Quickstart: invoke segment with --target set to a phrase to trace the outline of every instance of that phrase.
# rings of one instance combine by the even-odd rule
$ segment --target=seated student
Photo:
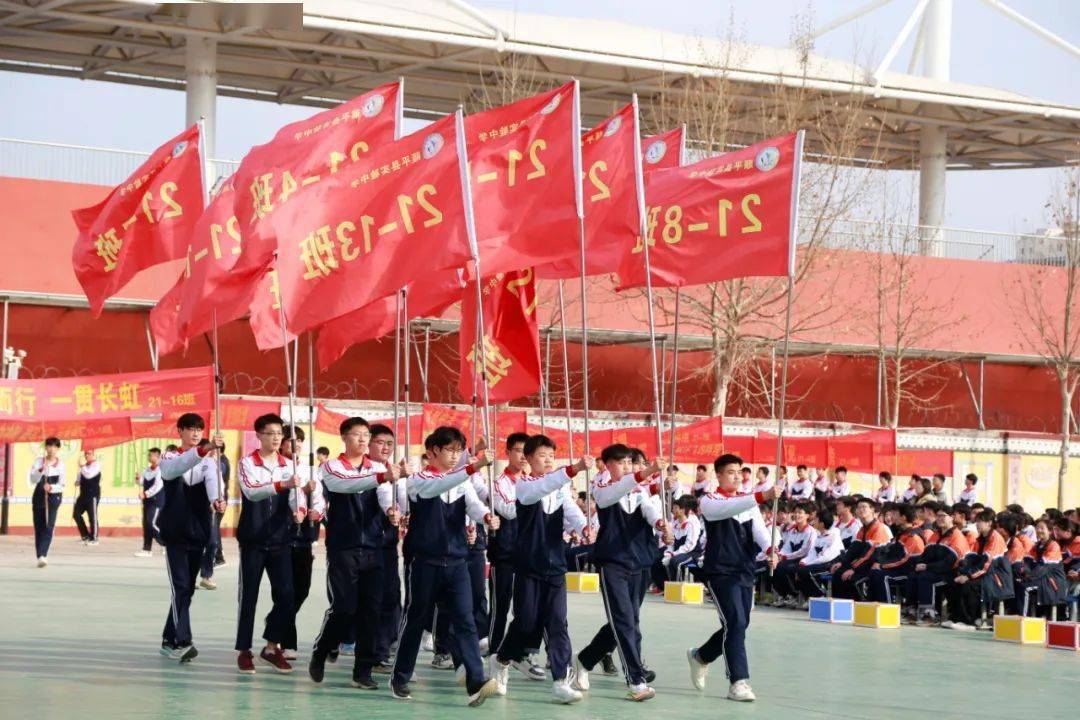
[[[740,482],[738,490],[743,494],[747,494],[754,485],[753,474],[752,468],[748,466],[743,466],[740,471]]]
[[[1068,595],[1073,596],[1080,595],[1080,534],[1077,530],[1077,525],[1067,516],[1063,516],[1054,521],[1054,535],[1059,545],[1063,550],[1063,567],[1066,574],[1066,579],[1069,584]]]
[[[917,498],[921,495],[921,479],[919,475],[913,473],[910,477],[909,484],[902,494],[900,500],[902,503],[914,503]]]
[[[1037,540],[1022,563],[1021,572],[1017,578],[1018,598],[1022,603],[1021,614],[1026,616],[1041,608],[1045,616],[1049,616],[1051,608],[1065,602],[1067,591],[1067,580],[1063,564],[1063,552],[1052,534],[1050,523],[1047,519],[1039,519],[1035,524],[1035,528]]]
[[[945,474],[937,473],[933,475],[931,482],[931,490],[936,500],[941,503],[947,504],[948,502],[947,494],[944,488],[946,478]]]
[[[759,509],[771,543],[775,540],[776,544],[760,551],[755,558],[755,571],[762,591],[772,591],[771,577],[768,571],[770,566],[769,557],[776,551],[781,540],[791,524],[791,506],[787,501],[781,500],[776,503],[776,516],[772,516],[772,504],[761,504]]]
[[[700,464],[696,466],[695,475],[695,480],[692,487],[692,492],[695,497],[699,497],[705,494],[709,491],[709,483],[708,470],[706,465]]]
[[[976,486],[978,482],[978,477],[973,473],[968,473],[965,477],[965,488],[960,492],[959,501],[965,503],[971,506],[977,501],[977,493]]]
[[[952,506],[952,511],[954,526],[960,529],[968,541],[969,547],[973,545],[979,535],[971,519],[973,516],[970,508],[966,503],[958,502]]]
[[[814,495],[814,486],[812,481],[809,477],[808,470],[806,465],[801,464],[796,467],[796,478],[786,489],[786,494],[789,499],[797,502],[813,500]]]
[[[937,515],[938,541],[927,546],[914,568],[914,573],[909,576],[906,589],[907,597],[914,610],[913,622],[917,623],[921,620],[928,625],[937,622],[938,612],[937,607],[938,587],[947,585],[954,580],[961,561],[969,552],[967,540],[959,528],[954,527],[950,506],[940,506]]]
[[[809,505],[799,503],[792,512],[793,522],[784,534],[778,555],[778,563],[774,571],[773,586],[777,599],[773,602],[773,607],[795,607],[798,603],[797,590],[795,585],[796,577],[801,562],[808,554],[816,538],[816,531],[809,523]]]
[[[1034,544],[1023,532],[1025,519],[1023,515],[1012,511],[1005,511],[998,515],[998,529],[1006,543],[1006,553],[1013,568],[1014,575],[1019,575],[1019,566],[1029,554]],[[1009,518],[1009,522],[1003,522],[1003,518]]]
[[[916,490],[917,496],[913,502],[917,507],[931,502],[939,502],[933,491],[932,481],[926,478],[919,477]]]
[[[843,466],[838,466],[834,471],[834,478],[828,489],[829,498],[838,499],[850,495],[850,486],[847,479],[847,468]]]
[[[917,531],[921,534],[926,545],[930,545],[936,543],[938,539],[938,533],[936,527],[939,504],[934,501],[930,501],[916,507],[917,517],[915,527]]]
[[[839,531],[841,539],[845,547],[848,547],[855,538],[862,527],[860,521],[855,517],[854,512],[856,505],[856,500],[852,497],[842,497],[837,500],[836,505],[836,511],[835,526]]]
[[[962,560],[952,581],[946,588],[950,618],[942,624],[942,628],[960,630],[974,630],[980,619],[981,602],[984,598],[990,607],[996,606],[997,600],[1012,596],[1013,579],[1009,563],[994,562],[1005,556],[1006,546],[1002,535],[995,531],[995,513],[991,510],[984,510],[975,517],[977,536],[970,547],[971,552]],[[1008,587],[1008,593],[1001,591]]]
[[[892,603],[898,600],[892,597],[893,586],[892,582],[906,581],[925,548],[925,541],[914,525],[916,510],[911,504],[891,505],[886,514],[890,524],[894,529],[894,540],[881,548],[880,552],[876,555],[869,576],[869,597],[876,602]]]
[[[806,556],[799,561],[796,579],[798,589],[804,599],[797,607],[805,609],[807,598],[825,596],[825,589],[822,584],[822,576],[828,574],[833,563],[844,552],[844,546],[840,536],[840,531],[834,525],[834,518],[831,510],[823,508],[817,511],[814,518],[815,537]]]
[[[893,484],[892,474],[887,471],[881,471],[879,474],[879,488],[874,492],[874,500],[880,504],[895,502],[896,498],[896,490]]]
[[[762,492],[767,489],[774,486],[774,481],[770,479],[770,469],[766,466],[762,466],[757,469],[754,483],[750,489],[750,493]]]
[[[866,582],[872,565],[872,560],[877,548],[886,544],[892,537],[891,531],[878,516],[878,505],[870,498],[859,498],[855,509],[857,517],[862,526],[844,553],[831,567],[833,596],[839,598],[857,599],[857,585]]]
[[[673,581],[677,580],[680,569],[699,558],[702,535],[702,526],[697,514],[698,503],[697,498],[690,496],[683,496],[673,505],[673,515],[674,523],[672,544],[665,548],[660,563],[663,574],[658,578],[654,573],[654,581],[662,587],[664,581]]]
[[[829,498],[829,492],[830,482],[826,468],[811,468],[810,477],[814,484],[814,495],[815,503],[820,506]]]

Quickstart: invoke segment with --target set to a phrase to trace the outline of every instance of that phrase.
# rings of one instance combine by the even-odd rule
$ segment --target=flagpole
[[[315,426],[314,422],[315,408],[314,367],[314,331],[308,331],[308,367],[309,401],[308,443],[309,447],[308,457],[309,475],[309,481],[315,479]],[[295,440],[292,454],[295,456]]]
[[[670,431],[669,449],[671,466],[675,464],[676,442],[675,444],[676,430],[677,394],[679,349],[679,332],[681,305],[681,287],[676,287],[674,327],[673,334],[673,350],[671,396]],[[666,518],[671,510],[667,506],[666,481],[665,477],[662,499]]]
[[[288,395],[288,423],[291,429],[291,436],[295,438],[294,406],[295,402],[295,390],[292,363],[289,352],[289,343],[284,309],[285,301],[283,292],[279,292],[279,317],[284,353]],[[293,471],[295,474],[295,453],[293,459]]]
[[[540,415],[541,434],[545,434],[546,428],[546,407],[550,400],[550,388],[549,384],[550,378],[551,346],[551,336],[550,327],[545,334],[545,362],[543,372],[541,375],[541,388],[542,392],[541,396]]]
[[[574,461],[573,432],[571,422],[571,404],[570,377],[568,359],[563,282],[560,278],[558,282],[558,292],[562,351],[564,395],[566,422],[567,426],[567,454],[568,460],[572,465]]]
[[[404,342],[403,353],[404,357],[403,374],[403,399],[404,441],[402,457],[408,462],[411,444],[410,425],[410,372],[411,368],[410,357],[411,333],[411,322],[408,311],[408,289],[401,289],[402,314],[404,319],[404,327],[403,338]],[[395,504],[397,499],[397,487],[395,483]]]
[[[398,444],[396,440],[400,432],[399,419],[399,399],[401,388],[400,367],[401,363],[402,309],[402,291],[398,290],[395,294],[395,342],[394,346],[393,397],[393,422],[395,437],[395,449],[392,461],[396,461]]]
[[[586,230],[585,226],[582,183],[581,133],[580,120],[580,82],[574,78],[574,89],[573,136],[574,186],[579,226],[580,293],[582,338],[581,343],[581,362],[583,377],[583,456],[590,456],[589,419],[589,391],[587,301],[586,260]],[[589,471],[586,467],[585,474],[586,507],[586,520],[591,516],[591,500]]]

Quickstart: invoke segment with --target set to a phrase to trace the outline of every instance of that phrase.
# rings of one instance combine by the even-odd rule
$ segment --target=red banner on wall
[[[858,472],[878,472],[882,470],[892,471],[894,463],[893,457],[896,453],[896,434],[894,430],[874,430],[865,432],[829,438],[829,467],[843,466]]]
[[[470,443],[480,434],[480,426],[474,432],[473,423],[473,411],[469,409],[461,409],[435,404],[425,404],[423,408],[421,430],[424,438],[439,426],[451,426],[459,428],[465,435]],[[526,432],[526,413],[522,411],[499,411],[495,421],[499,445],[498,456],[503,458],[504,454],[501,448],[507,436],[513,432]],[[477,414],[478,425],[482,422]]]
[[[829,462],[829,438],[824,436],[816,437],[795,437],[785,436],[783,443],[783,464],[789,466],[803,464],[814,467],[825,467]],[[753,460],[754,464],[771,465],[776,465],[777,436],[759,430],[755,439]]]
[[[49,437],[56,437],[63,440],[83,439],[83,448],[94,448],[117,444],[131,440],[133,436],[132,423],[129,418],[115,418],[106,420],[76,420],[41,422],[0,421],[0,442],[6,443],[23,442],[39,442]]]

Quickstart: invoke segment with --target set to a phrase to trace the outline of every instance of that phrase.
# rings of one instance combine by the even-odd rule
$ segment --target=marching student
[[[705,494],[709,491],[709,483],[708,470],[707,466],[703,464],[699,464],[696,468],[695,473],[695,480],[692,487],[692,491],[695,497],[699,497]]]
[[[799,464],[796,469],[796,480],[786,487],[786,493],[789,499],[798,502],[809,501],[814,498],[814,485],[809,477],[807,465]]]
[[[97,545],[99,529],[98,516],[98,506],[100,501],[101,467],[100,462],[96,460],[94,450],[85,450],[80,461],[80,471],[75,480],[75,484],[78,489],[78,495],[74,504],[73,517],[81,536],[83,543],[89,545]]]
[[[495,481],[490,506],[492,510],[500,519],[500,528],[491,538],[488,545],[489,570],[488,585],[490,612],[490,624],[488,630],[488,646],[491,653],[497,650],[504,638],[511,606],[514,581],[514,551],[517,535],[516,484],[529,471],[523,450],[529,436],[525,433],[517,432],[509,435],[506,440],[507,465]]]
[[[879,488],[875,491],[874,496],[875,501],[880,505],[887,503],[891,503],[896,501],[896,490],[893,484],[892,474],[887,471],[882,471],[878,473],[879,481]]]
[[[874,556],[879,548],[892,540],[892,532],[878,516],[878,505],[870,498],[860,497],[856,504],[856,514],[861,526],[855,538],[848,546],[845,552],[831,568],[833,597],[854,599],[858,597],[857,585],[867,580]]]
[[[303,452],[305,436],[303,429],[298,426],[286,426],[280,452],[288,460],[303,484],[296,491],[297,511],[304,511],[300,521],[294,524],[290,537],[293,596],[294,604],[293,621],[286,626],[286,638],[281,644],[284,657],[289,661],[297,659],[297,633],[295,618],[310,592],[313,561],[312,543],[317,536],[317,528],[325,514],[326,507],[322,483],[312,478],[310,465],[305,461]]]
[[[271,586],[273,608],[266,618],[263,636],[267,643],[258,657],[280,673],[292,673],[292,667],[284,656],[282,645],[295,636],[295,615],[291,539],[294,533],[294,524],[306,517],[306,508],[299,504],[297,491],[305,482],[295,471],[295,465],[280,453],[285,423],[277,414],[263,414],[253,424],[261,446],[241,459],[238,466],[238,478],[242,496],[240,516],[236,532],[240,550],[239,577],[239,605],[235,649],[238,653],[237,668],[241,674],[255,674],[254,657],[251,649],[255,613],[262,577],[265,571]]]
[[[199,414],[185,413],[176,420],[181,442],[177,454],[166,456],[160,466],[164,500],[157,522],[160,540],[166,549],[166,563],[171,586],[171,604],[162,635],[161,653],[186,664],[198,656],[198,652],[193,644],[190,620],[190,606],[203,554],[210,536],[211,514],[224,509],[224,500],[218,500],[217,472],[214,455],[215,445],[203,437],[205,422]],[[222,441],[219,435],[214,441]]]
[[[799,563],[796,583],[804,600],[798,605],[798,609],[806,609],[808,599],[812,597],[820,597],[826,594],[821,581],[822,576],[830,573],[832,564],[845,551],[839,529],[835,527],[832,512],[825,508],[817,510],[813,523],[814,528],[817,533],[808,553]]]
[[[515,585],[513,591],[514,617],[503,641],[490,662],[492,679],[496,682],[499,694],[505,694],[508,681],[508,669],[511,663],[523,663],[528,653],[526,645],[542,627],[554,685],[552,700],[557,703],[568,704],[582,700],[582,694],[571,687],[567,679],[572,653],[567,625],[566,574],[566,547],[563,537],[564,529],[577,532],[587,539],[586,520],[568,488],[575,474],[593,468],[594,458],[584,456],[572,467],[555,470],[555,442],[543,435],[533,435],[523,449],[532,474],[518,482],[516,495],[518,535],[515,551]]]
[[[28,479],[33,491],[31,499],[37,567],[44,568],[47,564],[47,556],[52,541],[57,515],[61,506],[66,474],[64,462],[59,456],[61,441],[55,437],[49,437],[44,442],[44,456],[35,459],[30,469]]]
[[[221,539],[220,528],[225,512],[214,511],[210,537],[207,543],[200,569],[199,587],[208,590],[217,590],[217,584],[213,579],[215,567],[225,565]],[[225,446],[223,442],[215,443],[220,471],[216,478],[221,482],[221,496],[224,500],[227,508],[229,493],[229,480],[231,469],[230,463],[225,454]]]
[[[775,487],[749,496],[737,493],[737,478],[742,459],[733,454],[723,454],[713,462],[718,485],[716,492],[704,496],[700,502],[700,513],[705,522],[706,547],[702,565],[702,572],[720,617],[721,627],[701,646],[687,651],[691,682],[696,689],[703,690],[709,665],[722,655],[725,659],[730,685],[726,698],[747,703],[756,699],[749,683],[749,668],[745,645],[745,633],[750,621],[757,555],[760,549],[772,554],[771,540],[757,505],[770,502],[777,496]]]
[[[428,467],[409,477],[407,485],[411,519],[407,541],[412,558],[409,573],[409,599],[391,681],[392,696],[405,700],[412,698],[411,681],[425,623],[438,601],[443,611],[449,614],[455,648],[465,669],[465,683],[469,706],[478,707],[499,689],[496,681],[485,677],[473,612],[471,583],[466,563],[468,552],[465,525],[466,516],[495,530],[500,526],[499,519],[480,502],[470,481],[471,476],[489,464],[482,441],[475,445],[476,461],[456,470],[466,447],[465,435],[458,428],[443,426],[435,429],[425,440]]]
[[[376,636],[383,589],[382,551],[384,534],[383,517],[389,514],[396,523],[397,511],[392,505],[393,484],[399,476],[398,466],[375,462],[368,455],[371,436],[369,424],[361,417],[348,417],[340,423],[339,430],[345,452],[324,464],[322,480],[326,496],[326,518],[327,586],[330,603],[315,641],[308,669],[311,680],[322,683],[328,656],[338,649],[347,630],[356,632],[351,686],[365,690],[379,689],[371,674],[375,663]]]
[[[593,560],[599,567],[601,592],[608,621],[574,660],[573,689],[584,692],[590,690],[589,673],[604,656],[617,649],[621,659],[628,690],[627,699],[640,702],[655,697],[655,690],[647,684],[645,670],[641,660],[641,638],[639,609],[641,593],[640,584],[645,582],[643,571],[652,566],[655,555],[655,530],[660,532],[665,545],[672,545],[673,539],[659,506],[649,501],[650,496],[660,491],[652,479],[662,469],[657,462],[637,473],[631,472],[631,448],[615,443],[602,450],[601,460],[607,475],[593,484],[592,491],[600,520],[600,531],[593,548]]]
[[[977,494],[976,486],[978,482],[978,478],[976,474],[972,473],[968,473],[965,477],[965,488],[960,492],[959,501],[971,506],[977,501]]]
[[[157,520],[164,503],[165,496],[162,492],[164,485],[160,471],[161,451],[157,446],[148,450],[148,466],[135,478],[140,489],[138,495],[142,503],[143,550],[133,553],[137,557],[152,557],[152,543],[158,536]]]
[[[818,533],[809,523],[810,506],[800,503],[795,508],[792,514],[794,521],[783,534],[773,578],[773,584],[777,597],[773,607],[795,607],[798,603],[796,578],[801,562],[809,553]]]
[[[404,475],[398,478],[389,494],[383,493],[378,496],[383,513],[382,564],[382,594],[376,638],[375,656],[377,660],[372,672],[387,674],[393,670],[389,661],[392,647],[401,625],[402,604],[399,559],[400,518],[404,516],[406,508],[406,479]],[[393,430],[384,424],[373,424],[370,428],[369,456],[374,461],[387,466],[392,465],[396,443]],[[396,498],[397,504],[397,516],[389,512]]]
[[[840,533],[840,537],[846,549],[856,537],[862,526],[858,519],[854,516],[854,511],[856,507],[856,500],[852,497],[841,497],[836,502],[836,514],[835,525]]]
[[[882,547],[880,552],[875,554],[869,575],[868,585],[870,598],[877,602],[893,603],[892,590],[892,582],[906,581],[908,576],[914,572],[914,565],[924,551],[926,544],[921,533],[914,525],[916,511],[913,506],[906,504],[889,507],[886,514],[893,517],[891,525],[895,528],[893,541]]]

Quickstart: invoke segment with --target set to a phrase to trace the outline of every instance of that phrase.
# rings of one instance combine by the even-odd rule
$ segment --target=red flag
[[[684,128],[681,126],[661,134],[647,137],[642,139],[642,148],[643,164],[645,171],[649,171],[681,166],[685,140]]]
[[[281,347],[286,341],[291,342],[297,339],[294,333],[286,333],[284,341],[282,337],[280,307],[280,288],[276,269],[271,269],[262,277],[250,306],[250,314],[249,323],[259,349],[263,351]]]
[[[316,345],[320,367],[324,370],[339,359],[352,345],[383,336],[395,329],[397,313],[397,294],[395,293],[332,320],[320,328]],[[438,317],[449,307],[460,299],[463,286],[462,269],[449,269],[435,272],[408,285],[408,319],[420,317]]]
[[[472,256],[467,229],[468,209],[463,190],[464,158],[460,111],[400,140],[372,150],[370,154],[309,189],[304,202],[284,205],[270,217],[280,244],[277,264],[288,329],[298,334],[393,293],[419,277],[438,270],[463,266]]]
[[[586,275],[596,275],[616,272],[625,247],[632,244],[641,231],[635,181],[634,157],[636,122],[633,104],[629,104],[582,136],[582,145],[586,246]],[[537,276],[544,279],[577,278],[581,271],[579,249],[573,255],[537,269]]]
[[[460,361],[459,394],[469,400],[482,391],[475,390],[475,372],[484,371],[488,387],[488,399],[493,403],[502,403],[533,394],[539,389],[540,375],[539,342],[535,311],[537,303],[534,272],[528,269],[487,277],[482,284],[484,334],[481,348],[482,360],[477,358],[476,336],[477,296],[475,284],[471,283],[463,292],[461,323],[459,334]]]
[[[476,234],[482,273],[486,276],[578,256],[580,248],[578,206],[580,153],[576,83],[572,82],[552,91],[466,117],[465,121],[476,223]]]
[[[105,300],[121,289],[140,271],[157,264],[183,257],[187,247],[188,237],[204,206],[200,125],[194,125],[160,147],[122,184],[115,188],[97,205],[71,212],[79,233],[72,254],[74,272],[87,296],[93,316],[99,316]]]
[[[781,276],[793,274],[802,133],[793,133],[690,165],[646,173],[647,231],[653,286],[685,286],[749,276]],[[621,289],[645,285],[644,265],[641,260],[642,245],[639,241],[623,258],[620,268]]]
[[[298,200],[345,170],[364,160],[383,145],[393,142],[399,134],[402,96],[400,82],[394,82],[376,88],[343,104],[281,128],[270,142],[255,147],[246,155],[236,173],[237,200],[236,212],[244,242],[244,250],[233,271],[240,282],[263,273],[270,263],[277,248],[277,227],[270,221],[283,209],[309,200]]]

